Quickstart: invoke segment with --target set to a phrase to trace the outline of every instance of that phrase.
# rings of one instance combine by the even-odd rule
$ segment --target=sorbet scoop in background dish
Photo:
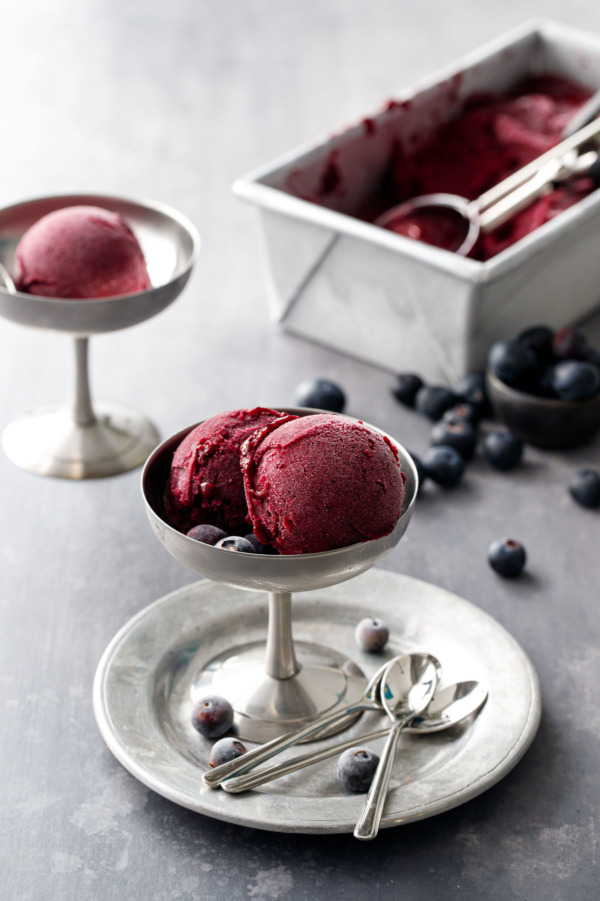
[[[22,237],[16,249],[15,282],[18,291],[41,296],[68,299],[93,299],[130,294],[152,288],[142,250],[133,232],[120,214],[96,206],[73,206],[57,210],[41,217]]]
[[[207,419],[190,432],[178,447],[173,457],[165,501],[166,514],[172,523],[183,532],[196,525],[208,523],[229,532],[243,535],[250,530],[247,520],[248,515],[240,459],[240,447],[250,435],[269,424],[285,421],[294,417],[266,408],[257,407],[253,409],[242,409],[225,412]]]
[[[282,554],[317,553],[383,537],[392,531],[400,516],[405,495],[405,477],[401,470],[396,450],[388,440],[361,423],[335,414],[314,414],[281,423],[273,423],[249,439],[242,448],[242,465],[247,503],[254,532],[260,541],[273,546]]]

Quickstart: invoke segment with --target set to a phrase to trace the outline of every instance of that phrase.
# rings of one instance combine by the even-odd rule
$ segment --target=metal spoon
[[[319,732],[320,730],[335,724],[351,714],[369,710],[381,710],[382,706],[379,696],[379,687],[384,674],[391,661],[386,661],[370,679],[362,698],[350,705],[322,715],[299,729],[288,732],[256,748],[233,760],[212,769],[203,774],[203,782],[210,787],[217,788],[226,778],[236,776],[253,768],[288,747]],[[403,657],[397,657],[392,660],[406,659]]]
[[[435,659],[426,654],[413,654],[408,665],[400,661],[391,664],[385,671],[380,686],[380,695],[384,707],[393,722],[366,800],[365,806],[354,831],[354,837],[361,839],[373,839],[377,834],[391,775],[392,766],[399,736],[401,731],[413,717],[423,712],[431,701],[437,684],[439,665]]]
[[[588,170],[598,158],[597,149],[580,155],[574,152],[590,142],[597,142],[600,136],[600,120],[595,120],[566,137],[558,144],[472,201],[454,194],[438,193],[424,195],[405,201],[382,214],[374,223],[388,229],[394,222],[416,214],[421,216],[440,212],[456,218],[456,236],[457,246],[450,248],[460,255],[465,256],[471,251],[481,231],[491,231],[552,187],[554,182]]]
[[[477,681],[464,681],[437,690],[424,713],[412,718],[403,731],[419,735],[433,734],[447,729],[461,722],[472,714],[478,711],[487,699],[487,690]],[[275,765],[260,771],[225,780],[222,784],[223,789],[229,793],[237,793],[254,788],[336,755],[349,748],[363,745],[367,742],[388,736],[390,726],[386,727],[327,747],[298,756],[284,763]]]

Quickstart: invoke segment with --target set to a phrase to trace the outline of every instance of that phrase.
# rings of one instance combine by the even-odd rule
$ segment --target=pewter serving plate
[[[211,743],[194,731],[190,723],[194,677],[216,654],[263,638],[266,616],[266,599],[263,592],[250,592],[202,580],[168,595],[141,611],[114,637],[99,663],[94,684],[94,710],[101,733],[113,754],[141,782],[175,803],[208,816],[244,826],[289,833],[352,833],[365,797],[349,793],[336,778],[336,757],[236,796],[204,786],[200,775],[208,766]],[[474,719],[449,731],[427,736],[401,735],[382,827],[388,827],[435,815],[464,803],[494,785],[514,767],[530,745],[539,724],[541,704],[537,674],[525,653],[508,632],[486,613],[461,598],[431,584],[376,568],[342,584],[294,597],[294,619],[299,639],[318,643],[324,634],[335,649],[350,655],[369,677],[388,656],[418,650],[434,653],[443,665],[443,684],[465,679],[479,680],[489,688],[488,702]],[[392,634],[384,655],[369,655],[356,648],[353,635],[357,621],[370,613],[384,617]],[[357,740],[386,720],[371,713],[343,733],[321,743],[327,745],[355,735]],[[291,749],[284,756],[293,756],[299,751]],[[378,750],[380,741],[369,745]]]

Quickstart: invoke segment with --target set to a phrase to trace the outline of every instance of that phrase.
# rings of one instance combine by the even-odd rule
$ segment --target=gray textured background
[[[1,518],[0,667],[1,751],[0,898],[10,901],[105,899],[362,899],[533,901],[597,897],[598,740],[599,736],[598,514],[575,507],[564,487],[573,468],[599,457],[600,443],[564,454],[528,451],[524,465],[512,475],[495,474],[476,460],[462,486],[452,493],[427,490],[405,538],[383,565],[439,584],[487,610],[509,629],[529,654],[540,675],[545,710],[537,740],[517,768],[495,788],[451,813],[386,832],[366,846],[345,835],[329,838],[273,834],[231,826],[187,812],[144,788],[113,759],[96,729],[91,706],[91,684],[97,663],[111,636],[138,610],[193,578],[157,546],[144,517],[137,472],[97,482],[75,483],[38,478],[19,471],[0,454]],[[93,395],[139,407],[167,434],[220,410],[259,403],[289,405],[300,380],[320,374],[346,387],[350,412],[381,426],[418,453],[427,447],[429,424],[392,401],[390,375],[279,332],[269,323],[254,212],[229,193],[234,178],[305,141],[359,119],[404,86],[508,29],[538,14],[600,32],[600,8],[589,0],[484,4],[475,0],[411,4],[388,0],[173,2],[114,0],[4,2],[0,62],[0,205],[43,194],[84,191],[152,197],[181,209],[198,227],[203,241],[200,262],[184,295],[165,313],[133,329],[95,338],[91,348]],[[2,323],[0,327],[1,424],[29,408],[67,398],[72,375],[69,339]],[[531,558],[526,576],[513,583],[494,577],[484,558],[491,539],[509,533],[525,542]]]

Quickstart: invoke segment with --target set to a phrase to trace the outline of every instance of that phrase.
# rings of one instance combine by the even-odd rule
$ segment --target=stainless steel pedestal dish
[[[383,538],[322,553],[278,556],[236,553],[204,544],[187,537],[168,524],[164,515],[163,498],[174,451],[194,425],[164,442],[148,459],[142,476],[142,488],[149,520],[156,536],[166,549],[185,566],[215,582],[247,590],[260,590],[269,593],[267,641],[225,648],[202,666],[188,689],[193,698],[212,692],[228,698],[234,706],[236,729],[242,738],[263,742],[301,725],[327,711],[360,700],[366,685],[366,679],[360,668],[345,654],[319,643],[294,643],[292,635],[292,593],[322,588],[350,579],[366,570],[396,545],[406,530],[413,511],[417,487],[417,474],[412,460],[404,448],[390,437],[398,452],[403,471],[406,475],[406,494],[402,513],[393,531]],[[329,623],[323,631],[327,641],[336,646],[336,631]],[[287,412],[303,415],[317,411],[300,408],[285,408]],[[328,734],[338,731],[357,717],[355,713],[350,720],[346,719]]]
[[[194,227],[184,216],[164,205],[101,195],[63,195],[32,200],[0,210],[0,264],[13,273],[15,249],[24,232],[44,215],[61,208],[77,205],[98,206],[121,214],[133,230],[144,252],[152,288],[134,294],[98,299],[71,300],[43,297],[14,291],[7,279],[0,277],[0,315],[20,325],[63,332],[74,340],[74,388],[70,405],[34,410],[10,423],[4,430],[2,439],[5,453],[19,467],[38,474],[80,479],[113,475],[140,466],[159,441],[158,432],[152,423],[140,413],[110,404],[92,404],[88,372],[88,345],[90,336],[133,326],[157,314],[175,300],[187,282],[199,251],[199,239]]]

